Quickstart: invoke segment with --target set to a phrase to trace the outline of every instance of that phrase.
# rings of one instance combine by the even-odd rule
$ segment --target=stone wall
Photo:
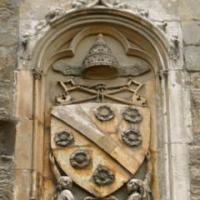
[[[13,194],[14,166],[13,158],[14,153],[15,139],[15,121],[13,111],[14,113],[14,105],[13,101],[14,95],[14,71],[17,65],[17,54],[18,32],[18,6],[16,0],[1,0],[0,3],[0,199],[4,200],[8,200],[12,199]]]
[[[37,30],[44,25],[45,17],[49,9],[60,7],[69,8],[69,1],[63,0],[34,0],[36,1],[26,0],[20,1],[20,23],[18,20],[18,0],[0,0],[0,199],[4,200],[12,199],[12,182],[14,178],[13,171],[13,158],[15,146],[15,127],[16,121],[13,114],[15,109],[14,96],[15,91],[14,80],[14,71],[17,66],[17,46],[23,41],[18,38],[22,38],[25,33],[38,34],[35,28],[37,25]],[[190,88],[191,93],[192,115],[192,128],[194,139],[190,146],[190,160],[191,188],[191,200],[200,200],[200,119],[200,55],[200,1],[196,0],[121,0],[121,2],[126,2],[133,6],[137,6],[143,9],[149,9],[149,18],[155,22],[167,21],[169,29],[177,30],[181,28],[183,35],[184,70],[189,75],[189,80],[187,83]],[[18,36],[18,30],[20,27],[20,33]],[[20,52],[21,45],[18,51]]]
[[[191,101],[192,105],[192,119],[193,125],[192,129],[193,133],[193,141],[190,146],[190,162],[191,186],[191,200],[199,200],[200,198],[200,140],[200,63],[200,11],[199,9],[200,5],[200,1],[187,1],[188,6],[181,10],[183,37],[184,35],[184,50],[185,66],[190,76]]]

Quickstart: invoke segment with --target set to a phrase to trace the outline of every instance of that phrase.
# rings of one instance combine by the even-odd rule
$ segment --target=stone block
[[[14,165],[12,157],[6,156],[0,156],[0,199],[3,200],[11,200],[13,196],[13,187],[14,173]]]
[[[7,118],[10,114],[12,98],[11,97],[11,85],[9,80],[3,80],[5,81],[0,81],[0,117],[2,120],[5,116]]]
[[[194,167],[195,165],[198,169],[200,165],[200,153],[199,155],[200,150],[200,146],[191,146],[190,149],[190,165]]]
[[[179,2],[179,12],[182,19],[183,20],[196,19],[200,19],[200,1],[198,0],[182,0],[177,2]]]
[[[192,90],[191,93],[192,110],[192,116],[193,132],[196,134],[200,134],[200,119],[199,121],[200,117],[200,90]]]
[[[170,20],[177,19],[178,19],[178,3],[177,1],[161,0],[150,0],[152,1],[146,0],[125,0],[121,0],[121,2],[125,2],[134,7],[135,6],[142,9],[146,9],[149,10],[150,14],[150,18],[156,20],[167,20],[172,19]]]
[[[32,119],[33,115],[33,110],[32,112],[33,106],[32,107],[33,97],[33,78],[32,71],[25,70],[21,70],[21,71],[16,72],[15,77],[17,84],[17,86],[16,91],[17,89],[16,96],[16,117],[22,119]]]
[[[192,72],[199,71],[200,71],[200,55],[199,57],[200,53],[200,46],[187,46],[189,47],[185,47],[184,51],[185,61],[186,68],[187,70]]]
[[[0,33],[0,46],[5,46],[6,47],[14,45],[16,45],[16,36],[14,35],[13,37],[12,33],[4,32],[6,33]]]
[[[189,152],[188,154],[189,146],[186,144],[171,144],[171,153],[170,157],[172,165],[172,170],[170,173],[171,179],[170,179],[172,187],[173,187],[173,191],[175,191],[174,195],[174,199],[178,200],[179,199],[185,199],[190,200],[190,190],[189,192],[190,186],[190,172],[188,167],[189,159]]]
[[[192,184],[196,185],[200,185],[200,169],[198,165],[194,165],[190,167],[191,179]]]
[[[184,21],[182,22],[183,38],[185,45],[199,45],[200,43],[200,22],[198,21]]]
[[[30,199],[30,193],[31,177],[31,171],[29,170],[16,170],[15,177],[16,177],[15,180],[14,192],[15,190],[14,200],[26,200]]]
[[[200,185],[193,185],[192,183],[191,190],[191,200],[199,200],[200,194]]]
[[[192,73],[190,74],[191,80],[191,89],[200,89],[200,72],[195,72],[197,73]]]
[[[22,120],[18,122],[16,129],[16,141],[15,145],[16,145],[15,150],[15,154],[16,162],[15,160],[16,165],[16,169],[31,169],[32,157],[32,129],[33,121],[31,120]],[[27,145],[24,145],[25,144]]]
[[[0,22],[1,20],[3,21],[7,20],[15,14],[16,6],[15,8],[13,0],[1,0],[0,3]]]

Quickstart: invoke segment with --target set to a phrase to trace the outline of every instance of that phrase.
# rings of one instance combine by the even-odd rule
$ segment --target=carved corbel
[[[38,68],[34,68],[32,71],[34,79],[37,80],[41,80],[43,72],[42,70]]]

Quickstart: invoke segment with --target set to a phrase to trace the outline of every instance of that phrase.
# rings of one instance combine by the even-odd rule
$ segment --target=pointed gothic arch
[[[162,200],[175,199],[183,195],[178,191],[176,191],[180,184],[189,189],[189,185],[187,179],[183,179],[176,176],[179,165],[172,156],[178,156],[184,146],[177,147],[173,146],[174,143],[182,141],[182,132],[187,126],[184,118],[180,116],[182,107],[186,107],[186,99],[181,94],[184,90],[184,86],[180,85],[176,88],[173,87],[173,81],[175,77],[176,63],[170,56],[171,45],[165,34],[147,18],[122,9],[116,9],[109,7],[100,6],[95,6],[76,10],[69,12],[51,23],[49,29],[44,36],[37,43],[33,50],[33,55],[31,61],[31,67],[36,69],[37,75],[33,82],[33,139],[32,143],[33,147],[32,167],[33,171],[32,178],[32,184],[31,197],[36,198],[40,193],[38,186],[38,176],[41,183],[43,182],[44,164],[41,160],[45,160],[44,146],[46,138],[45,132],[48,128],[44,129],[44,124],[50,120],[44,113],[48,112],[45,107],[46,101],[46,79],[49,70],[53,63],[60,59],[74,56],[77,47],[81,41],[88,36],[96,35],[100,32],[106,35],[114,38],[121,43],[125,50],[124,54],[132,55],[148,62],[152,70],[155,81],[155,96],[156,100],[153,124],[156,134],[151,138],[153,142],[151,149],[156,159],[156,163],[154,166],[155,174],[160,177],[154,178],[158,181],[155,189]],[[185,169],[180,169],[180,175],[185,172]],[[182,157],[183,161],[187,164],[187,158]],[[188,193],[186,190],[185,195],[187,200]],[[184,150],[185,154],[187,156],[187,150]],[[180,148],[177,152],[175,148]],[[41,188],[44,186],[41,184]]]

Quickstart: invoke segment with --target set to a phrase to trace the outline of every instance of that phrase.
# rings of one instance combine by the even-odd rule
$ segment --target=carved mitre
[[[103,77],[110,78],[115,77],[118,75],[118,71],[117,68],[119,67],[119,63],[118,60],[114,56],[111,49],[106,43],[102,34],[99,34],[96,41],[89,51],[88,55],[85,58],[83,62],[83,68],[84,66],[83,74],[84,76],[89,77],[101,78]]]

